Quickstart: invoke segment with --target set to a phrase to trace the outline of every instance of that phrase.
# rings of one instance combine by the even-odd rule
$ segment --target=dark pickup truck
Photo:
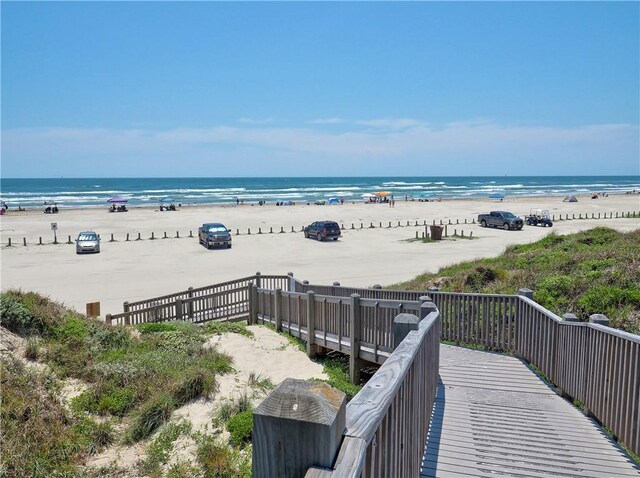
[[[494,227],[499,227],[508,230],[512,229],[521,230],[524,225],[524,221],[520,218],[512,213],[507,211],[492,211],[488,214],[480,214],[478,217],[478,223],[483,227],[491,226]]]
[[[231,248],[232,246],[232,238],[229,230],[222,223],[204,223],[198,230],[199,242],[209,249],[209,248],[217,246]]]

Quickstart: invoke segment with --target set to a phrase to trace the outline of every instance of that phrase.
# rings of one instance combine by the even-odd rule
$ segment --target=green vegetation
[[[230,437],[229,441],[232,446],[241,446],[250,443],[252,434],[253,422],[253,410],[246,410],[230,418],[226,425],[227,429],[230,433]]]
[[[184,322],[143,324],[134,329],[130,327],[110,327],[97,320],[88,319],[37,294],[11,290],[0,294],[0,317],[4,327],[26,339],[24,358],[47,364],[46,373],[25,365],[15,357],[2,357],[0,364],[2,375],[2,411],[0,477],[81,476],[88,474],[81,466],[88,456],[99,452],[111,443],[125,444],[140,441],[159,431],[149,447],[149,456],[137,466],[141,474],[159,476],[161,466],[165,465],[172,441],[189,430],[168,424],[168,420],[175,409],[197,398],[209,396],[216,388],[216,375],[232,371],[231,359],[214,348],[204,346],[211,329]],[[61,379],[79,379],[87,387],[72,400],[68,410],[60,405]],[[166,472],[178,477],[192,465],[177,462]],[[100,470],[101,476],[118,476],[118,470]],[[258,379],[255,387],[269,387],[268,381]],[[229,329],[243,333],[241,326],[230,324]],[[192,470],[193,476],[205,476]]]
[[[444,291],[510,294],[516,294],[519,288],[528,288],[534,291],[534,300],[546,308],[559,315],[568,312],[574,313],[582,320],[587,320],[591,314],[599,313],[608,316],[611,326],[634,333],[640,333],[640,230],[625,233],[602,227],[570,235],[558,235],[553,233],[534,243],[511,246],[499,257],[465,262],[442,269],[435,274],[424,274],[404,283],[396,284],[392,288],[410,290],[424,290],[433,285]]]
[[[251,338],[255,335],[249,330],[247,328],[247,324],[243,322],[219,322],[213,321],[205,324],[204,327],[205,332],[209,334],[214,334],[235,333]]]
[[[204,472],[204,478],[250,478],[252,474],[251,463],[251,446],[241,450],[229,448],[226,444],[220,443],[210,436],[200,435],[197,439],[197,460]],[[190,476],[188,475],[175,475],[178,476]]]
[[[19,478],[44,478],[54,476],[74,476],[77,464],[84,456],[95,453],[113,440],[113,431],[109,423],[98,423],[85,416],[73,415],[60,406],[57,398],[59,393],[58,382],[49,374],[25,367],[22,363],[11,357],[3,356],[0,362],[0,374],[2,378],[0,445],[0,476]]]

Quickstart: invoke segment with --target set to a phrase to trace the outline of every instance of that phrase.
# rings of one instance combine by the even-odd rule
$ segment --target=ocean
[[[263,200],[268,203],[285,202],[312,202],[318,200],[327,200],[334,197],[348,202],[366,200],[366,196],[383,190],[391,193],[399,200],[407,197],[416,199],[481,198],[497,193],[512,196],[587,194],[593,192],[620,194],[633,190],[640,191],[640,176],[541,176],[537,177],[489,176],[483,177],[301,177],[279,178],[275,177],[259,178],[58,178],[34,179],[0,178],[0,198],[12,208],[40,208],[45,201],[56,202],[59,207],[80,208],[104,207],[112,196],[124,196],[130,206],[155,206],[163,199],[170,198],[177,204],[231,204],[241,201],[252,204]]]

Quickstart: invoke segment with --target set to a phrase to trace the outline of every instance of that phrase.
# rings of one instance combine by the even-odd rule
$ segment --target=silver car
[[[94,253],[100,253],[100,239],[99,235],[95,232],[91,231],[84,231],[80,232],[76,240],[76,252],[77,254],[93,252]]]

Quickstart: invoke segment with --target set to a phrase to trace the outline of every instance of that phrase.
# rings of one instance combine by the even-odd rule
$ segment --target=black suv
[[[330,221],[317,221],[304,228],[304,232],[305,238],[313,237],[319,241],[329,238],[336,240],[341,236],[340,226],[336,222]]]

